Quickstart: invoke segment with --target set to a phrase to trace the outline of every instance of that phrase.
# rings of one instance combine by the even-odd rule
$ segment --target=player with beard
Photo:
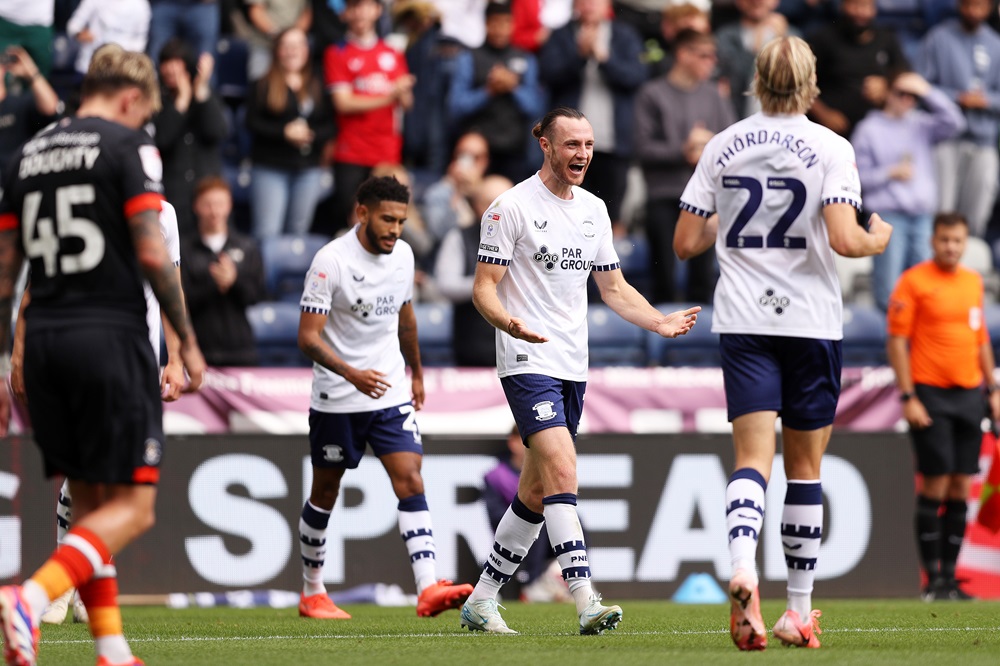
[[[580,187],[593,156],[594,136],[590,122],[576,109],[559,107],[549,112],[532,130],[545,157],[540,171],[498,197],[483,216],[473,299],[478,310],[496,329],[496,360],[499,377],[527,450],[516,496],[496,530],[495,542],[476,587],[462,611],[461,624],[471,630],[512,634],[498,610],[497,596],[502,585],[511,578],[544,525],[576,605],[580,634],[597,634],[616,627],[623,615],[620,606],[605,606],[593,591],[585,541],[577,513],[577,485],[575,439],[582,411],[588,366],[587,281],[592,273],[605,303],[625,320],[671,339],[688,331],[694,325],[699,307],[663,315],[624,280],[612,240],[611,222],[604,201]]]
[[[429,617],[462,605],[473,587],[437,580],[433,532],[421,475],[422,452],[421,436],[414,417],[425,399],[413,303],[414,255],[409,245],[400,238],[407,214],[410,191],[393,177],[372,177],[361,184],[356,193],[358,226],[319,250],[305,280],[298,337],[300,349],[315,363],[309,418],[313,480],[309,497],[303,507],[299,524],[304,583],[299,606],[300,616],[321,619],[350,619],[350,615],[336,606],[327,594],[322,575],[325,553],[325,534],[345,470],[357,468],[368,443],[385,468],[398,500],[399,531],[406,545],[417,586],[419,616]],[[404,365],[411,366],[411,385],[408,391]]]

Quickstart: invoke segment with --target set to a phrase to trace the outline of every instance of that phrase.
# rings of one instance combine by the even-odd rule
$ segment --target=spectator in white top
[[[82,0],[67,23],[67,33],[81,44],[75,65],[77,71],[82,75],[86,73],[93,53],[104,43],[116,43],[128,51],[145,52],[150,28],[151,12],[148,0]]]

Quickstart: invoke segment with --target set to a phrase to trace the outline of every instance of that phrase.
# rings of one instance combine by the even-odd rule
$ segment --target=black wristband
[[[900,395],[900,402],[905,403],[912,399],[916,397],[916,394],[911,391],[909,392],[902,392]]]

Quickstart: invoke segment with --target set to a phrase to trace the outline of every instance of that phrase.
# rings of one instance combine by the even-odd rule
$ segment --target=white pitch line
[[[299,639],[316,640],[365,639],[369,640],[439,638],[473,637],[475,632],[456,633],[362,634],[340,635],[279,635],[208,637],[191,636],[175,637],[128,638],[128,643],[166,643],[294,640]],[[945,633],[958,632],[1000,632],[1000,626],[987,627],[897,627],[875,628],[845,628],[824,630],[824,634],[851,633],[894,633],[933,632]],[[728,634],[728,630],[695,631],[626,631],[616,630],[613,634],[631,636],[677,636],[722,635]],[[41,644],[56,645],[90,644],[93,640],[42,640]],[[558,637],[574,634],[564,633],[552,633],[548,634],[524,634],[531,637]]]

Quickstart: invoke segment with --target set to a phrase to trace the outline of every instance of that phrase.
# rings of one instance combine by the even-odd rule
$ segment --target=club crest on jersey
[[[158,465],[162,456],[162,448],[160,442],[153,438],[148,438],[144,444],[144,449],[143,460],[146,465],[153,466]]]
[[[790,299],[786,296],[777,296],[773,288],[767,288],[764,293],[758,298],[758,304],[764,308],[772,307],[776,315],[783,315],[790,305]]]
[[[596,237],[596,229],[595,225],[593,221],[588,219],[583,221],[582,225],[582,229],[584,237],[590,239]]]
[[[545,270],[550,272],[554,269],[559,258],[557,254],[550,252],[547,246],[543,245],[539,249],[533,256],[533,260],[541,264],[545,269]]]
[[[391,71],[395,69],[396,65],[396,58],[393,53],[385,52],[378,56],[378,66],[384,71]]]
[[[556,412],[552,408],[554,403],[551,401],[543,401],[535,404],[532,408],[536,415],[535,417],[537,421],[546,421],[550,420],[556,416]]]
[[[163,167],[161,157],[159,151],[156,146],[150,145],[143,145],[138,148],[138,153],[143,170],[146,176],[151,180],[157,182],[162,181],[163,171]]]

